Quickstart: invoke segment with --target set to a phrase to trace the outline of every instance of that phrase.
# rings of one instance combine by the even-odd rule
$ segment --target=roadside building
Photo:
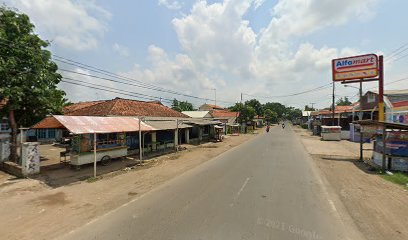
[[[9,126],[8,119],[7,117],[1,117],[0,115],[0,141],[3,139],[8,139],[10,136],[11,130]],[[0,110],[1,110],[7,105],[8,101],[8,99],[6,98],[2,98],[0,95]]]
[[[163,105],[159,101],[147,102],[127,99],[119,98],[114,98],[116,99],[97,101],[83,102],[75,103],[64,108],[64,114],[70,116],[103,116],[110,117],[114,116],[135,117],[146,119],[150,118],[159,117],[159,120],[165,121],[163,124],[167,121],[172,121],[174,124],[172,130],[176,130],[176,126],[175,122],[177,118],[188,118],[188,116],[174,110]],[[64,132],[56,128],[36,128],[36,131],[31,130],[28,135],[35,136],[37,141],[42,142],[46,142],[61,141]],[[132,149],[138,148],[138,133],[129,133],[127,136],[127,144]],[[148,139],[153,139],[149,134],[145,137]],[[161,124],[158,120],[156,124]]]
[[[253,119],[254,126],[258,128],[262,128],[264,126],[265,122],[265,118],[262,116],[256,115]]]
[[[204,104],[200,106],[198,110],[201,111],[205,111],[220,110],[225,110],[225,108],[215,105],[209,104]]]
[[[210,111],[182,111],[182,113],[192,118],[207,119],[212,119],[213,117],[210,113]]]

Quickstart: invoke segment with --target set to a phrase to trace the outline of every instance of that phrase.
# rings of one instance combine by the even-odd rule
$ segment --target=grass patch
[[[408,174],[400,172],[394,172],[393,175],[389,175],[385,173],[381,172],[380,173],[382,178],[386,180],[405,187],[408,188]]]
[[[89,177],[86,181],[89,183],[95,182],[102,179],[104,177],[102,176],[99,176],[95,177]]]

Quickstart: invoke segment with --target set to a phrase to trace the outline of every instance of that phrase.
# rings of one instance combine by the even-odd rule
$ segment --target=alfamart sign
[[[332,60],[333,81],[342,81],[358,79],[371,78],[378,76],[379,72],[378,59],[377,55],[373,54],[369,54],[365,55],[357,56],[337,59]]]

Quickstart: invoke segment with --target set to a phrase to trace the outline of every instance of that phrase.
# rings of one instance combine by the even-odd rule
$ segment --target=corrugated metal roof
[[[212,117],[210,113],[208,112],[210,111],[182,111],[182,113],[192,118],[206,118],[204,117],[210,118]]]
[[[131,117],[105,117],[83,116],[68,116],[56,115],[52,117],[54,118],[73,134],[100,133],[123,132],[132,132],[139,131],[139,119]],[[156,129],[142,122],[141,125],[141,131],[151,131]],[[44,121],[50,121],[45,119],[37,124],[43,127],[40,128],[50,128],[52,127],[47,127]],[[35,126],[32,127],[35,128]]]
[[[202,125],[200,126],[209,125],[216,125],[220,123],[218,122],[211,121],[204,119],[188,119],[190,120],[186,120],[183,122],[187,124],[198,125]]]
[[[174,130],[177,128],[176,125],[176,121],[146,121],[146,125],[147,124],[156,130]],[[192,126],[179,122],[179,126],[178,127],[179,129],[188,128],[192,128]]]

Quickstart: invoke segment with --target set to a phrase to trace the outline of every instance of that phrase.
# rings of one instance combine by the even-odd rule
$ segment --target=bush
[[[301,127],[304,129],[308,129],[308,125],[306,124],[301,124]]]

